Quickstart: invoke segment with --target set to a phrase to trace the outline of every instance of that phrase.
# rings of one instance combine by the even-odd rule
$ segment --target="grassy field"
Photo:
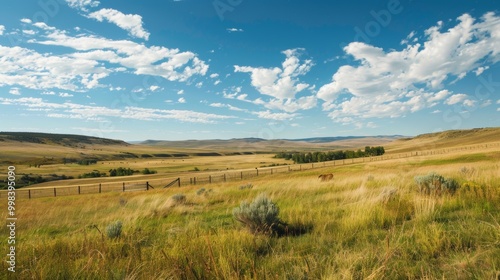
[[[255,178],[251,181],[234,182],[139,192],[116,193],[23,200],[17,200],[16,255],[16,273],[9,274],[5,260],[1,266],[0,279],[19,279],[498,279],[500,273],[500,152],[491,148],[457,151],[452,153],[365,163]],[[296,231],[279,236],[252,234],[234,219],[232,211],[244,201],[250,201],[264,192],[280,209],[280,218]],[[461,186],[455,194],[427,195],[419,192],[414,177],[432,172],[457,180]],[[124,228],[118,238],[109,238],[106,228],[116,221],[121,221]],[[332,182],[318,182],[317,175],[331,172],[336,175]],[[1,227],[0,236],[9,236],[8,228]],[[1,246],[8,249],[7,239],[2,237]],[[6,201],[2,200],[0,207],[7,209]],[[179,194],[183,194],[186,200],[178,200]],[[240,188],[241,184],[253,187]]]

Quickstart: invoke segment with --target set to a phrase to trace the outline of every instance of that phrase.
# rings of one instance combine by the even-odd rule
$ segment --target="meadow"
[[[7,272],[7,262],[2,262],[0,278],[17,279],[496,279],[500,276],[500,153],[497,148],[489,148],[458,151],[452,153],[363,163],[253,178],[249,180],[136,192],[93,194],[89,195],[17,200],[16,273]],[[266,194],[279,208],[279,218],[295,230],[279,235],[253,234],[233,218],[233,209],[245,201],[250,202],[261,194]],[[419,192],[414,177],[434,172],[457,181],[461,186],[456,192],[430,195]],[[318,174],[334,173],[334,181],[318,182]],[[122,224],[121,233],[112,235],[109,231],[118,220]],[[8,229],[4,226],[0,231],[0,236],[8,236]],[[7,240],[2,238],[1,246],[8,249]],[[2,200],[0,207],[7,209],[6,201]]]

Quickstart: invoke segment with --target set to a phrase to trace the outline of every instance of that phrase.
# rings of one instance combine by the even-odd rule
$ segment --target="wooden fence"
[[[78,195],[107,192],[146,191],[153,189],[165,188],[177,186],[200,185],[215,183],[235,181],[239,181],[260,176],[271,176],[275,174],[315,169],[329,167],[336,167],[353,164],[382,161],[394,159],[410,158],[420,156],[444,154],[456,151],[471,150],[482,148],[495,147],[500,146],[500,143],[492,143],[451,148],[393,154],[378,156],[347,159],[311,163],[297,164],[249,169],[234,171],[222,171],[211,173],[202,173],[198,176],[183,177],[159,179],[150,180],[146,182],[141,181],[137,181],[91,184],[74,186],[39,188],[22,188],[16,190],[16,197],[30,199],[44,197],[54,197],[72,195]],[[0,197],[6,197],[7,195],[5,190],[0,191]]]

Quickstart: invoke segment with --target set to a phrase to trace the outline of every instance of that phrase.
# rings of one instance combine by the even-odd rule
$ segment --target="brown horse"
[[[319,177],[317,178],[321,179],[319,180],[323,182],[332,180],[334,176],[332,173],[328,173],[330,174],[323,174],[319,175]]]

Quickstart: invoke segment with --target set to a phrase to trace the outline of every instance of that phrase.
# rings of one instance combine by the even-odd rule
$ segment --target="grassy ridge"
[[[253,188],[241,190],[236,183],[216,184],[131,193],[114,193],[18,201],[17,257],[18,265],[14,279],[205,279],[435,279],[495,279],[500,274],[500,165],[488,159],[489,153],[485,156],[473,156],[474,161],[458,154],[449,162],[436,162],[435,166],[429,160],[439,161],[440,156],[426,157],[423,164],[417,165],[414,159],[362,164],[290,174],[280,174],[272,178],[252,180]],[[279,206],[281,219],[291,225],[306,228],[305,233],[296,236],[288,235],[279,238],[250,234],[234,221],[231,210],[243,201],[252,199],[264,192]],[[455,195],[429,196],[418,193],[413,177],[435,171],[459,181],[462,187]],[[123,221],[123,233],[120,238],[111,239],[106,236],[105,227],[116,220]],[[317,182],[317,174],[334,171],[335,181],[324,183]],[[186,195],[186,201],[177,203],[171,198],[178,193]],[[6,274],[6,263],[2,262],[1,273]],[[7,236],[6,227],[0,229],[0,235]],[[201,186],[208,190],[198,195]],[[1,246],[7,247],[6,239],[2,239]],[[3,200],[0,207],[7,208]]]

